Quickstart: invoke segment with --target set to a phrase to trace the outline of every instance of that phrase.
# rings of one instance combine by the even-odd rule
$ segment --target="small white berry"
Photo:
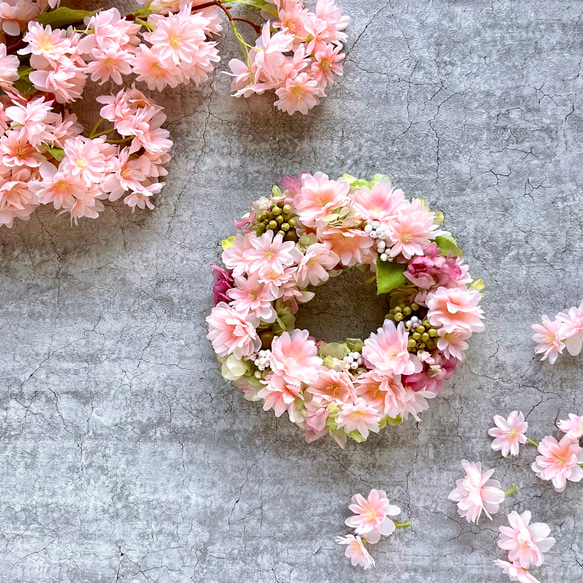
[[[388,261],[388,255],[386,253],[382,253],[380,256],[381,261],[385,262]]]
[[[353,362],[350,366],[350,367],[352,370],[356,370],[358,368],[359,364],[357,362]]]

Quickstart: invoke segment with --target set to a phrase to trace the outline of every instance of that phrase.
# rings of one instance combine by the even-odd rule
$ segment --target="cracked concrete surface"
[[[164,94],[175,146],[168,182],[153,212],[130,213],[118,206],[108,207],[101,219],[71,227],[66,218],[46,209],[0,233],[2,317],[0,338],[2,438],[0,582],[313,583],[392,580],[415,583],[501,583],[506,580],[492,560],[505,557],[494,542],[503,513],[477,527],[461,521],[447,496],[461,474],[460,459],[466,458],[494,468],[505,489],[520,485],[501,510],[531,510],[536,520],[550,523],[557,543],[536,575],[543,583],[583,582],[583,484],[571,484],[559,495],[529,470],[535,451],[527,445],[518,460],[505,460],[491,450],[487,430],[495,413],[524,410],[535,441],[552,432],[555,421],[570,412],[581,412],[581,358],[563,357],[553,368],[534,359],[530,323],[583,299],[581,161],[583,153],[583,2],[558,0],[369,1],[339,0],[352,19],[345,75],[320,107],[304,118],[277,113],[266,96],[245,101],[229,98],[229,77],[218,71],[200,92],[190,88]],[[486,333],[473,337],[467,361],[418,424],[410,421],[343,451],[328,439],[306,446],[291,423],[264,412],[223,381],[206,337],[204,313],[212,305],[210,263],[218,261],[220,240],[233,232],[231,221],[282,177],[305,169],[365,176],[384,171],[411,196],[419,195],[446,214],[447,224],[464,248],[474,276],[485,281]],[[365,572],[352,568],[333,538],[349,531],[343,524],[351,494],[383,487],[413,525],[371,548],[378,568]],[[321,289],[319,303],[304,317],[313,333],[346,336],[375,328],[380,304],[362,287],[344,288],[333,283]],[[224,35],[222,71],[236,50],[232,35]]]

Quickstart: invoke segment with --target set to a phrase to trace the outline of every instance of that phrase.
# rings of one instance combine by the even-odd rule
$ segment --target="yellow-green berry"
[[[402,311],[406,316],[410,315],[412,311],[410,306],[405,306]]]
[[[396,312],[394,315],[394,319],[399,322],[400,321],[402,321],[404,317],[402,313],[400,312]]]
[[[428,333],[424,333],[422,334],[421,335],[421,340],[426,343],[430,340],[430,337]]]
[[[274,230],[278,227],[278,223],[274,220],[270,220],[268,224],[268,228]]]
[[[283,210],[284,214],[288,214],[288,216],[291,212],[291,206],[289,204],[285,204],[283,207]]]
[[[411,308],[414,312],[415,311],[419,310],[419,305],[415,302],[411,304]]]

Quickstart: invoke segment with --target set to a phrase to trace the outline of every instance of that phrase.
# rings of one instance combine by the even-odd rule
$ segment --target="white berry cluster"
[[[384,262],[389,260],[389,257],[386,252],[389,235],[387,230],[383,227],[379,221],[373,220],[367,220],[364,230],[371,238],[376,241],[376,249],[379,254],[380,259]]]
[[[269,368],[270,364],[271,350],[262,350],[258,352],[257,357],[254,361],[255,366],[257,367],[259,371],[263,371]]]
[[[422,324],[422,321],[416,316],[412,316],[410,319],[405,322],[405,325],[408,330],[410,329],[414,329],[418,326]]]
[[[352,352],[343,359],[343,364],[345,369],[357,370],[362,365],[362,357],[360,353],[356,352]]]

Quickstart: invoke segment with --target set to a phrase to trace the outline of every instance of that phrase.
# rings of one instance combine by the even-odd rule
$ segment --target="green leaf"
[[[405,283],[408,281],[404,275],[407,265],[389,261],[384,262],[377,258],[377,294],[387,293]]]
[[[366,438],[361,435],[356,429],[348,434],[348,436],[358,443],[366,442]]]
[[[13,84],[14,88],[23,96],[28,96],[37,93],[37,89],[33,85],[27,78],[22,78],[17,80]]]
[[[29,74],[35,70],[35,69],[29,66],[21,65],[18,69],[19,78],[22,79],[26,79],[28,82],[29,78]]]
[[[349,338],[345,340],[348,347],[351,352],[360,352],[364,346],[364,342],[359,338]]]
[[[448,232],[443,232],[434,239],[437,245],[442,251],[443,255],[447,255],[451,252],[453,256],[460,256],[464,254],[458,246],[456,241],[452,235]]]
[[[221,246],[224,251],[225,250],[233,246],[233,243],[236,237],[235,236],[231,236],[227,238],[223,240],[222,239]]]
[[[481,291],[485,288],[484,283],[482,279],[480,279],[475,281],[474,281],[470,287],[470,289],[478,291]]]
[[[322,343],[319,348],[319,356],[322,358],[330,357],[338,359],[342,359],[350,353],[349,349],[346,343]]]
[[[73,24],[82,22],[86,17],[90,17],[96,14],[99,11],[93,11],[77,10],[64,7],[60,7],[55,10],[42,12],[38,17],[37,20],[41,25],[45,26],[49,25],[54,28],[63,27]]]
[[[43,143],[45,150],[52,155],[55,159],[59,161],[59,162],[63,160],[65,156],[65,152],[64,149],[60,148],[56,148],[52,147],[45,143]]]

